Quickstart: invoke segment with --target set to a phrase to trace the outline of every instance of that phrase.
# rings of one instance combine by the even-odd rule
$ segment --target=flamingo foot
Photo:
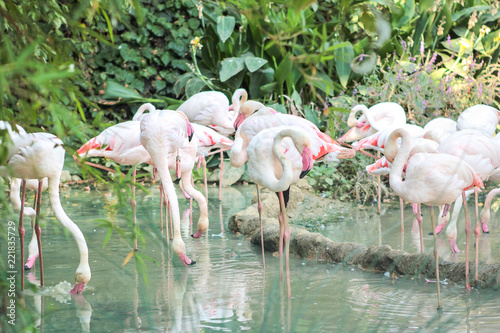
[[[191,198],[189,194],[182,189],[183,194],[186,199],[190,199]]]
[[[179,258],[183,264],[184,266],[193,265],[197,262],[190,260],[187,255],[183,253],[181,253],[180,255],[179,253]]]
[[[481,222],[481,225],[483,233],[489,233],[489,230],[487,224],[483,222]]]
[[[27,259],[25,266],[25,269],[31,269],[33,266],[38,256],[38,254],[35,255]]]
[[[199,230],[198,230],[196,234],[194,234],[190,235],[194,238],[198,239],[199,237],[200,239],[203,234],[203,231]]]
[[[84,284],[85,283],[81,282],[77,284],[76,284],[73,289],[68,293],[72,294],[81,294],[84,288]]]
[[[465,287],[467,291],[470,291],[471,289],[470,284],[468,283],[466,283]]]
[[[458,247],[454,238],[452,236],[449,240],[450,248],[452,253],[458,253],[461,251],[458,248]]]

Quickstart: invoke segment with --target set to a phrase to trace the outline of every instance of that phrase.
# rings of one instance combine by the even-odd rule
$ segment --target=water
[[[74,186],[61,189],[62,203],[68,214],[80,227],[88,242],[92,279],[81,296],[70,296],[67,292],[73,283],[74,272],[78,264],[78,252],[72,237],[67,235],[47,209],[43,236],[45,287],[34,293],[27,291],[24,296],[26,304],[42,313],[35,325],[45,332],[98,332],[137,331],[166,332],[252,331],[275,332],[420,332],[435,330],[442,332],[494,332],[500,327],[500,293],[491,289],[466,291],[462,285],[444,284],[441,289],[444,311],[436,311],[435,285],[419,278],[401,277],[395,280],[388,274],[366,272],[347,265],[320,262],[291,257],[292,299],[288,300],[280,284],[278,258],[266,253],[266,269],[262,269],[260,247],[251,244],[243,236],[231,234],[226,227],[229,216],[249,206],[255,186],[236,186],[224,189],[223,202],[219,205],[217,188],[210,188],[209,197],[210,226],[208,232],[199,240],[190,238],[189,213],[184,214],[182,229],[188,255],[197,262],[195,266],[184,267],[172,252],[159,232],[159,191],[156,186],[145,185],[151,193],[138,192],[138,218],[145,244],[139,241],[139,255],[150,258],[143,267],[133,259],[122,268],[123,261],[132,248],[127,236],[124,211],[114,209],[117,199],[113,193],[105,188],[89,191]],[[364,208],[352,207],[314,221],[299,221],[301,225],[313,231],[319,231],[336,241],[353,241],[370,245],[383,243],[412,252],[418,251],[413,239],[411,210],[406,210],[404,245],[401,241],[398,211],[387,208],[380,218],[373,207]],[[481,254],[494,259],[498,251],[500,233],[493,213],[489,235],[482,236],[481,241],[488,244],[489,254]],[[97,219],[107,219],[126,232],[122,236],[115,231],[103,249],[107,229],[98,227]],[[432,236],[425,236],[424,248],[432,251]],[[181,215],[189,206],[189,200],[180,198]],[[27,278],[35,281],[39,273],[36,263],[34,272],[27,273]],[[196,204],[192,218],[196,224],[198,213]],[[444,257],[447,243],[443,234],[443,249]],[[145,265],[147,275],[142,274]]]

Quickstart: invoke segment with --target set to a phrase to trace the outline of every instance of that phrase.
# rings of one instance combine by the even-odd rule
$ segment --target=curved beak
[[[245,115],[240,113],[236,118],[234,122],[233,126],[236,132],[238,129],[238,128],[245,119]]]
[[[190,124],[189,120],[186,120],[187,124],[187,133],[189,141],[191,142],[192,138],[194,134],[194,129],[192,125]]]
[[[302,170],[300,174],[300,178],[301,178],[305,177],[312,168],[314,163],[314,161],[312,157],[312,153],[310,148],[305,146],[302,152],[302,162],[303,166]]]

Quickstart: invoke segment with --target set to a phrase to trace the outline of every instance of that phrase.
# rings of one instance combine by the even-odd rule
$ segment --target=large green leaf
[[[338,49],[335,52],[335,66],[340,82],[344,88],[346,88],[350,75],[352,71],[351,67],[351,63],[354,57],[354,50],[352,44],[349,43],[348,45]]]
[[[223,82],[227,80],[237,74],[245,68],[244,61],[243,59],[235,57],[231,57],[233,58],[228,58],[224,59],[221,63],[221,69],[219,74],[221,82],[222,81]]]
[[[235,25],[235,18],[231,16],[219,16],[217,19],[217,32],[219,36],[219,37],[223,43],[230,37],[234,29]]]
[[[281,86],[286,79],[288,75],[291,75],[291,72],[293,64],[291,60],[287,55],[281,62],[276,70],[275,75],[278,86]]]
[[[135,90],[130,88],[125,87],[113,81],[108,81],[106,84],[105,92],[102,97],[107,100],[128,99],[142,99],[141,95]]]
[[[248,70],[252,73],[256,71],[266,64],[268,61],[262,58],[252,56],[249,56],[245,57],[245,64]]]

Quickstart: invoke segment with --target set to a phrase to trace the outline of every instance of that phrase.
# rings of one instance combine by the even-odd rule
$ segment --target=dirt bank
[[[293,226],[293,220],[299,217],[305,219],[317,217],[329,212],[332,207],[337,210],[344,208],[345,204],[317,196],[306,182],[302,182],[297,186],[292,186],[290,193],[290,202],[288,208],[289,219],[291,226],[291,239],[290,250],[291,254],[299,257],[324,261],[350,264],[362,269],[378,272],[392,272],[399,276],[406,275],[435,279],[435,261],[432,253],[414,254],[399,250],[395,250],[387,245],[380,245],[368,247],[362,244],[349,242],[336,242],[318,233],[313,233]],[[277,217],[279,210],[278,199],[274,193],[262,192],[263,205],[264,245],[266,251],[278,251],[279,225]],[[229,228],[235,233],[240,233],[248,237],[252,243],[260,245],[260,233],[258,212],[256,202],[246,209],[233,215],[229,221]],[[473,282],[475,265],[471,261],[470,268],[471,285],[478,287],[489,287],[500,288],[500,265],[479,263],[479,281]],[[465,263],[453,263],[440,259],[440,279],[458,283],[465,283]]]

